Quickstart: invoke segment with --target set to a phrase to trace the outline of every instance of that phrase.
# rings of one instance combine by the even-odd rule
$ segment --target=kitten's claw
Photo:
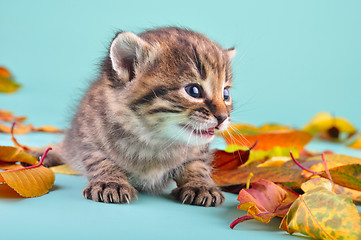
[[[199,183],[188,183],[171,191],[173,192],[171,194],[184,204],[188,204],[208,207],[212,206],[212,207],[220,205],[224,202],[225,198],[217,186],[209,186],[205,184]]]
[[[89,186],[83,190],[83,196],[88,199],[98,202],[113,203],[129,203],[133,198],[137,197],[135,188],[128,183],[120,183],[112,181],[111,182],[103,181],[94,181],[89,183]]]

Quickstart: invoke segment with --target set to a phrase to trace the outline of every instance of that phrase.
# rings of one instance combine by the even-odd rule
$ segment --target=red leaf
[[[217,149],[214,153],[214,159],[211,165],[214,168],[220,170],[230,170],[235,169],[247,162],[249,158],[250,151],[256,146],[257,142],[257,140],[252,147],[251,147],[247,150],[238,150],[234,152],[230,153],[220,150]]]

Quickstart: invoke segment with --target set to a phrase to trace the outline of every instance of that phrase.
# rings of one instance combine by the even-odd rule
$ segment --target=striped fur
[[[176,180],[178,187],[172,194],[183,203],[207,206],[216,206],[224,202],[224,197],[210,177],[209,162],[213,159],[207,147],[214,137],[206,132],[213,128],[224,129],[229,125],[232,99],[224,100],[223,95],[224,88],[230,88],[232,84],[230,59],[235,50],[224,50],[205,36],[192,31],[178,28],[162,28],[145,32],[137,35],[125,32],[119,33],[112,42],[108,55],[104,61],[101,75],[90,87],[81,102],[64,141],[56,147],[57,153],[66,162],[78,169],[89,179],[89,186],[84,189],[84,197],[95,201],[121,203],[130,202],[136,195],[136,191],[159,193],[165,188],[170,180]],[[203,98],[194,98],[188,95],[184,87],[190,84],[197,84],[202,88]],[[216,116],[223,116],[227,119],[220,124]]]

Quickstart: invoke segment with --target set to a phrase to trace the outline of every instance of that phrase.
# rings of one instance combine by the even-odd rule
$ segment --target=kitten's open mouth
[[[210,137],[214,136],[214,128],[204,129],[203,130],[195,129],[188,127],[188,129],[185,125],[181,125],[181,127],[186,127],[187,130],[200,137]]]

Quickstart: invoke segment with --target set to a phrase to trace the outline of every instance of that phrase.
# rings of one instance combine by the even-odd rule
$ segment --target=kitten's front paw
[[[135,188],[128,183],[119,183],[112,181],[107,182],[105,181],[98,181],[94,182],[90,182],[88,187],[83,190],[83,196],[88,199],[98,202],[113,203],[129,203],[134,197],[136,198],[137,196]]]
[[[201,206],[208,207],[212,206],[213,207],[220,205],[224,202],[225,198],[223,194],[218,187],[214,186],[209,186],[205,184],[193,183],[188,183],[175,189],[171,193],[176,199],[180,201],[184,204],[188,204]]]

